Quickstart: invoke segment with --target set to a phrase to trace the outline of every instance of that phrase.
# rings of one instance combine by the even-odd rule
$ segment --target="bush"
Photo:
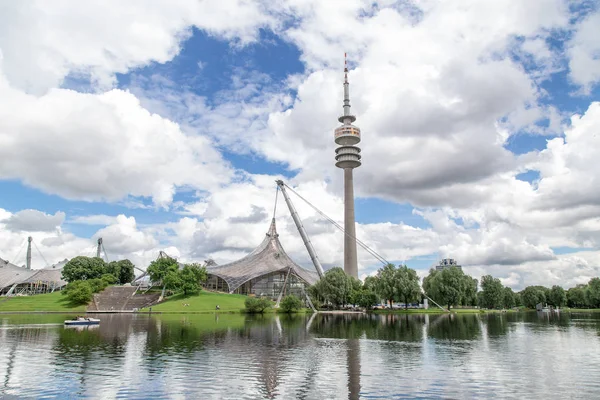
[[[302,302],[297,296],[293,295],[288,295],[282,300],[280,304],[280,308],[281,312],[286,313],[293,313],[298,311],[303,308],[303,304]]]
[[[107,285],[115,284],[117,282],[117,278],[112,274],[108,273],[107,274],[103,274],[101,278]]]
[[[92,291],[92,293],[97,293],[105,289],[108,285],[106,281],[102,279],[97,278],[95,279],[91,279],[86,281],[89,285]]]
[[[63,292],[71,303],[80,305],[81,304],[87,304],[92,298],[93,293],[92,288],[88,281],[74,281],[69,283]]]
[[[248,297],[245,301],[245,311],[248,313],[262,313],[268,308],[272,307],[272,303],[269,299],[262,297],[258,298],[254,297]]]

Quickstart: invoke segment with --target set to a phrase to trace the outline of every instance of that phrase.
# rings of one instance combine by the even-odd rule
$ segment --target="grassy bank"
[[[61,292],[55,292],[53,293],[28,296],[4,297],[0,299],[0,312],[85,312],[86,306],[84,305],[72,305]]]
[[[596,312],[600,312],[600,309],[587,309],[569,308],[564,308],[559,310],[561,311],[576,312],[587,313],[591,312],[595,313]]]
[[[152,306],[152,312],[177,313],[198,313],[215,312],[217,304],[222,312],[241,312],[245,307],[244,302],[247,296],[241,295],[217,293],[202,291],[196,295],[186,296],[179,294],[172,296],[159,304]],[[141,311],[148,311],[147,307]]]

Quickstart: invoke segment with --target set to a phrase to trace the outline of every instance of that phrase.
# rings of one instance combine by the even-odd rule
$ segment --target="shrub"
[[[112,274],[108,273],[107,274],[103,274],[101,278],[107,285],[115,284],[117,282],[117,278]]]
[[[245,311],[248,313],[262,313],[268,308],[272,307],[272,303],[269,299],[262,297],[258,298],[254,297],[248,297],[245,301]]]
[[[74,304],[87,304],[92,298],[93,293],[92,288],[88,281],[74,281],[69,283],[63,292],[64,295],[66,295],[69,301]]]
[[[297,296],[293,295],[288,295],[282,300],[280,304],[280,308],[281,312],[286,313],[291,313],[296,312],[303,308],[303,304],[302,302]]]
[[[108,285],[106,281],[102,279],[97,278],[95,279],[91,279],[86,281],[89,285],[92,291],[92,293],[97,293],[105,289]]]

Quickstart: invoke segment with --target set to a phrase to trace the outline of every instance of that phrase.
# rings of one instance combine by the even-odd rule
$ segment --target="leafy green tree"
[[[350,298],[353,284],[342,268],[338,267],[334,267],[327,271],[321,281],[323,293],[326,299],[337,307],[347,304]]]
[[[108,263],[106,268],[107,272],[115,276],[118,283],[123,284],[131,282],[135,277],[134,269],[134,265],[128,258],[123,260],[115,261]]]
[[[378,283],[376,291],[385,301],[389,303],[391,309],[394,300],[397,300],[397,286],[396,281],[397,277],[396,272],[396,267],[392,264],[387,264],[382,268],[378,270],[377,279],[377,283]]]
[[[395,272],[395,277],[394,281],[395,287],[395,297],[404,302],[406,310],[408,307],[408,303],[418,300],[421,293],[418,276],[415,270],[411,269],[406,266],[400,266]]]
[[[148,267],[147,271],[152,282],[162,282],[165,277],[171,272],[177,273],[179,266],[176,260],[170,257],[161,257],[153,261],[152,261]],[[169,278],[173,280],[173,275]]]
[[[79,280],[77,281],[73,281],[69,283],[62,293],[64,295],[66,295],[67,299],[73,304],[86,304],[90,302],[92,298],[93,294],[92,287],[88,281]]]
[[[107,287],[107,284],[105,280],[99,278],[95,278],[86,281],[89,285],[93,293],[97,293],[103,290]]]
[[[248,297],[245,301],[245,311],[248,313],[264,313],[264,311],[272,306],[272,302],[268,298],[262,297],[259,298],[255,297]]]
[[[591,308],[600,308],[600,278],[592,278],[588,283],[586,292],[587,296],[587,302]]]
[[[474,306],[478,304],[477,297],[478,280],[468,275],[464,275],[465,285],[465,290],[464,295],[462,299],[461,304],[465,306]]]
[[[521,292],[521,296],[522,300],[524,306],[528,308],[535,309],[537,304],[546,302],[546,296],[544,288],[539,286],[528,286]]]
[[[562,307],[567,303],[567,299],[565,290],[561,287],[557,285],[553,285],[555,286],[552,286],[548,300],[548,303],[555,307]]]
[[[363,288],[370,291],[375,292],[378,284],[378,280],[376,276],[367,276],[364,281]]]
[[[516,304],[515,299],[515,294],[511,288],[506,286],[503,290],[503,304],[504,308],[509,309],[515,307]]]
[[[568,289],[566,294],[567,296],[567,305],[572,308],[583,308],[588,306],[586,299],[586,295],[587,285],[576,285],[578,286]]]
[[[207,272],[205,267],[199,264],[193,263],[195,264],[187,264],[179,271],[179,275],[180,285],[179,290],[182,290],[185,296],[194,293],[198,293],[201,289],[202,283],[206,281],[208,277]]]
[[[360,293],[360,296],[357,303],[360,307],[363,307],[367,309],[371,309],[375,304],[378,304],[379,300],[379,299],[378,295],[374,292],[370,290],[363,289]]]
[[[491,275],[486,275],[481,278],[482,295],[483,307],[486,308],[491,309],[502,308],[504,301],[504,297],[503,286],[500,279],[492,277]]]
[[[298,311],[303,308],[303,304],[301,300],[297,296],[293,295],[286,295],[280,303],[280,310],[284,313],[293,313]]]
[[[456,267],[449,267],[451,268],[446,268],[441,271],[431,270],[429,279],[424,280],[424,289],[429,297],[433,298],[436,302],[447,305],[449,310],[453,306],[458,305],[466,290],[466,282],[463,271]]]
[[[173,293],[177,292],[181,289],[182,283],[181,276],[178,270],[169,270],[166,274],[162,279],[162,284],[165,289]]]
[[[116,283],[117,282],[117,278],[112,274],[108,273],[104,273],[101,278],[107,285],[111,285]]]
[[[68,261],[62,269],[62,278],[69,283],[78,280],[83,280],[99,278],[105,273],[105,263],[101,258],[93,257],[93,258],[82,256],[78,256]]]

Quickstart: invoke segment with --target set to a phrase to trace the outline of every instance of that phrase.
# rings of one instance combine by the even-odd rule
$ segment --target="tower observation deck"
[[[355,224],[354,198],[353,185],[353,169],[361,166],[361,150],[357,145],[361,140],[361,129],[351,124],[356,121],[356,117],[350,113],[350,107],[348,72],[347,62],[345,54],[344,65],[344,88],[343,115],[338,118],[339,122],[343,124],[335,130],[334,137],[335,142],[338,146],[335,151],[336,167],[344,169],[344,229],[346,233],[344,239],[344,271],[349,275],[358,278],[357,255]]]

